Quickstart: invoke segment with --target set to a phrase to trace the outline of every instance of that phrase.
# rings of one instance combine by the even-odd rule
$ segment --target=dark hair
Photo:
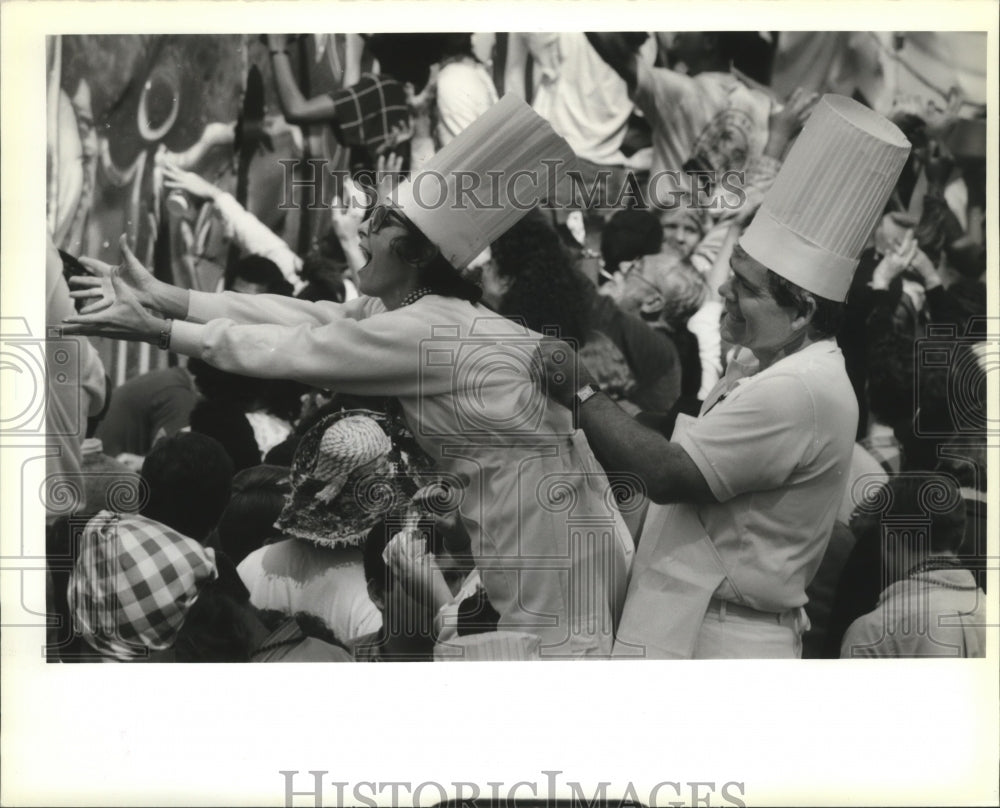
[[[913,361],[914,351],[912,338],[892,330],[872,339],[866,347],[867,363],[866,393],[870,414],[881,422],[897,430],[902,428],[914,415],[914,384]]]
[[[224,401],[244,409],[250,406],[260,394],[261,380],[221,370],[197,358],[190,358],[186,367],[194,379],[198,390],[204,398],[214,401]]]
[[[896,112],[890,116],[891,122],[897,126],[914,148],[920,148],[926,146],[928,142],[927,123],[922,117],[912,113],[904,112]]]
[[[370,529],[365,539],[363,547],[363,567],[366,581],[372,583],[378,588],[385,591],[391,588],[393,582],[391,571],[384,561],[383,554],[387,545],[393,534],[391,526],[383,519]]]
[[[176,662],[249,662],[254,649],[247,619],[250,607],[250,595],[239,576],[234,563],[223,553],[216,552],[216,559],[219,577],[205,584],[187,614],[173,646]]]
[[[953,242],[945,248],[948,265],[965,278],[976,279],[982,276],[986,269],[986,245],[977,244],[964,238]]]
[[[381,33],[370,35],[367,39],[368,48],[373,57],[378,60],[381,73],[403,84],[411,82],[418,93],[426,84],[430,74],[430,66],[440,60],[442,47],[441,34],[433,33]]]
[[[294,380],[274,379],[259,380],[259,389],[257,403],[262,410],[287,422],[292,423],[298,419],[302,406],[301,397],[312,389],[309,385]]]
[[[192,433],[200,433],[215,439],[221,445],[233,464],[233,469],[237,471],[260,464],[261,456],[252,427],[245,414],[244,410],[234,403],[223,400],[203,399],[196,403],[191,413],[190,422]]]
[[[601,237],[601,253],[608,271],[614,273],[621,261],[630,261],[645,255],[652,255],[660,252],[663,236],[663,227],[658,217],[648,210],[629,209],[616,212],[605,225]]]
[[[763,84],[770,84],[774,57],[774,47],[756,31],[724,31],[712,33],[717,44],[717,52],[722,60],[730,64],[754,80]],[[772,43],[775,36],[772,32]]]
[[[939,348],[929,340],[924,343],[915,366],[913,394],[907,398],[911,402],[910,415],[897,436],[904,445],[905,469],[934,469],[939,463],[939,447],[957,440],[985,442],[987,425],[985,407],[987,396],[987,374],[979,365],[970,347],[947,337],[940,340]],[[935,352],[948,354],[949,361],[946,366],[924,360]]]
[[[232,405],[244,412],[258,408],[287,421],[295,421],[300,411],[300,399],[311,387],[298,381],[279,379],[260,379],[220,370],[197,358],[191,358],[187,366],[196,383],[198,390],[206,400]]]
[[[286,497],[290,490],[290,468],[283,466],[259,465],[240,471],[233,479],[232,496],[218,523],[218,535],[222,550],[237,564],[258,548],[278,538],[282,533],[273,525],[285,505]]]
[[[294,287],[288,282],[275,262],[261,255],[251,254],[239,259],[231,271],[227,272],[225,287],[231,289],[235,280],[241,279],[247,282],[264,286],[267,293],[289,296],[293,293]]]
[[[459,56],[476,58],[473,48],[472,39],[472,33],[445,33],[440,35],[440,41],[439,50],[441,60]]]
[[[348,266],[347,260],[339,240],[331,229],[317,240],[313,249],[304,257],[300,275],[307,285],[298,291],[297,298],[314,301],[327,300],[335,302],[344,302],[346,294],[343,278]]]
[[[794,309],[800,314],[805,314],[808,308],[807,299],[812,298],[816,305],[815,312],[811,321],[811,326],[814,332],[823,337],[835,337],[840,330],[845,316],[845,306],[843,302],[834,301],[809,292],[769,269],[767,273],[769,292],[779,306]]]
[[[925,201],[923,212],[914,232],[919,247],[936,266],[943,252],[953,243],[963,236],[963,230],[956,216],[943,200],[928,197]]]
[[[428,288],[436,294],[462,299],[475,303],[479,301],[482,295],[482,288],[462,276],[443,256],[438,248],[417,228],[401,216],[406,228],[406,234],[394,237],[390,243],[391,248],[400,258],[416,267],[418,274],[418,285]]]
[[[145,459],[141,471],[141,478],[148,484],[149,498],[141,511],[142,515],[160,522],[200,542],[206,537],[218,520],[229,498],[234,470],[232,461],[220,442],[206,435],[190,432],[163,438],[155,444]]]
[[[491,247],[493,260],[499,273],[512,281],[499,306],[499,314],[522,321],[529,328],[540,333],[549,328],[557,328],[559,338],[570,339],[585,344],[590,327],[590,281],[576,270],[556,231],[538,210],[527,215],[496,240]]]

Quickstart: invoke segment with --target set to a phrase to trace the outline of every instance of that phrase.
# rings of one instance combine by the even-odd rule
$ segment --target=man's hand
[[[572,406],[574,393],[587,383],[594,383],[594,378],[580,361],[576,351],[565,342],[552,338],[545,338],[536,346],[542,377],[542,382],[549,397],[568,408]]]

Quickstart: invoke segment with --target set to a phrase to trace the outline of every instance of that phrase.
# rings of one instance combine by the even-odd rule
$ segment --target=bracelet
[[[167,318],[164,322],[164,324],[160,331],[157,344],[159,349],[164,350],[169,350],[170,346],[173,319]]]

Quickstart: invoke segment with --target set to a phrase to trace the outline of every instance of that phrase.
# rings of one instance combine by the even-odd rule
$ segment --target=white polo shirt
[[[678,441],[701,471],[719,502],[696,507],[699,516],[730,576],[715,594],[723,599],[740,601],[763,611],[781,611],[806,604],[806,590],[822,559],[847,484],[858,415],[857,402],[844,367],[843,355],[833,339],[816,342],[758,372],[756,360],[748,349],[741,349],[705,403],[702,413]]]

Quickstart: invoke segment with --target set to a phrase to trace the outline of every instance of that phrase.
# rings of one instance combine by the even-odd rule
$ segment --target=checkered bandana
[[[132,660],[170,647],[205,582],[218,577],[214,552],[164,525],[136,514],[118,514],[101,510],[86,526],[68,589],[69,606],[76,629],[96,651],[122,661]]]

